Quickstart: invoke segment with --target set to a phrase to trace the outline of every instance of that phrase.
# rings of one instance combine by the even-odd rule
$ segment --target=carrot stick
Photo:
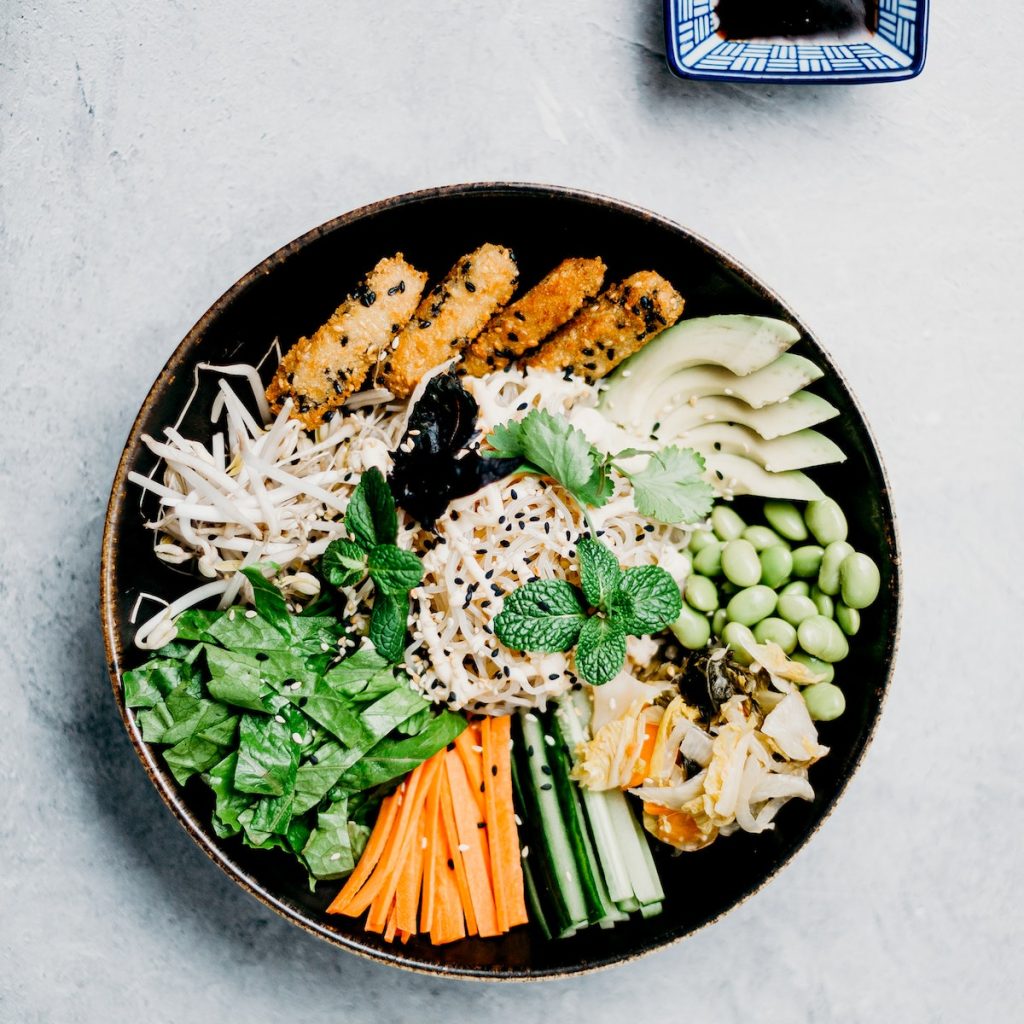
[[[504,931],[527,921],[523,876],[512,792],[510,744],[511,740],[511,718],[506,717],[486,719],[482,728],[482,740],[485,775],[489,854],[494,888],[498,926]]]
[[[459,849],[454,852],[461,855],[466,867],[466,876],[478,932],[482,938],[501,934],[497,921],[493,888],[489,870],[487,844],[483,830],[478,828],[478,812],[470,784],[461,760],[456,752],[449,752],[444,755],[458,835]]]
[[[386,926],[384,930],[384,937],[387,942],[393,942],[397,929],[397,906],[393,905],[387,919]]]
[[[378,866],[371,877],[359,892],[350,902],[344,912],[350,916],[357,916],[370,907],[382,888],[388,884],[400,860],[411,820],[418,810],[421,803],[416,797],[421,794],[421,784],[425,773],[437,768],[437,764],[428,761],[421,764],[408,776],[404,784],[404,793],[400,788],[401,804],[396,821],[389,836]]]
[[[395,917],[397,930],[404,932],[415,932],[420,898],[424,859],[425,831],[425,819],[421,817],[417,826],[410,835],[411,850],[401,869],[395,899],[396,913]]]
[[[356,867],[344,886],[327,909],[327,913],[342,913],[355,895],[369,878],[380,858],[391,832],[398,808],[396,792],[383,800],[372,834]]]
[[[427,847],[424,853],[424,870],[422,904],[420,915],[420,931],[428,934],[432,931],[437,889],[439,834],[441,830],[440,796],[442,783],[445,779],[445,773],[438,771],[428,792],[425,815],[426,819]]]
[[[473,935],[479,934],[467,877],[465,861],[459,849],[460,844],[450,787],[446,772],[441,774],[443,779],[441,791],[441,801],[442,819],[449,850],[456,852],[451,856],[454,863],[455,877],[468,934]]]
[[[466,937],[464,917],[459,904],[459,896],[455,878],[454,868],[449,868],[446,861],[441,874],[441,881],[438,907],[443,909],[443,928],[439,937],[439,944],[451,942]],[[454,864],[453,857],[457,855],[458,850],[448,850],[449,858]]]
[[[442,824],[437,831],[433,848],[434,873],[433,878],[435,888],[430,925],[430,939],[432,944],[440,945],[448,940],[447,935],[452,929],[450,904],[447,897],[448,891],[446,882],[449,872],[448,863],[450,855],[444,828]],[[441,816],[439,795],[438,819]],[[438,793],[443,793],[443,783]]]
[[[481,750],[481,726],[472,723],[455,740],[456,748],[461,758],[480,812],[480,820],[485,821],[485,800],[484,793],[485,789]]]
[[[645,737],[637,760],[634,766],[634,772],[625,788],[630,788],[641,786],[649,773],[649,765],[655,746],[659,730],[656,724],[648,723],[645,728]]]

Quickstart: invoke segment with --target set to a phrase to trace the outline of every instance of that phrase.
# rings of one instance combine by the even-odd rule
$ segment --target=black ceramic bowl
[[[893,666],[899,619],[899,558],[886,478],[870,433],[854,397],[830,359],[792,309],[727,256],[674,223],[616,201],[572,191],[535,185],[471,184],[405,195],[354,211],[313,230],[269,257],[222,296],[181,342],[147,396],[131,430],[113,483],[102,550],[101,608],[112,689],[135,749],[158,792],[196,842],[233,880],[288,919],[330,942],[383,962],[434,973],[493,979],[534,979],[583,972],[625,961],[689,935],[744,900],[775,874],[809,838],[831,810],[860,761],[875,727]],[[882,566],[882,597],[863,616],[863,626],[843,667],[848,707],[841,719],[821,726],[820,737],[832,753],[813,768],[814,802],[791,801],[778,816],[775,829],[758,836],[740,833],[679,860],[657,850],[667,898],[660,917],[633,920],[611,931],[589,930],[569,940],[549,941],[527,926],[501,939],[473,939],[437,949],[422,941],[391,945],[350,919],[323,913],[338,885],[323,885],[311,895],[303,871],[282,853],[248,850],[236,840],[218,840],[210,826],[208,790],[197,782],[181,788],[173,780],[157,750],[144,745],[133,713],[124,707],[120,676],[142,659],[132,645],[131,610],[140,591],[171,597],[184,592],[190,582],[154,557],[137,489],[126,481],[129,470],[149,471],[153,463],[139,436],[158,433],[177,418],[191,390],[197,362],[257,361],[277,336],[285,346],[325,321],[343,294],[379,257],[399,250],[434,278],[483,241],[501,242],[515,250],[525,283],[537,278],[565,256],[601,255],[609,265],[608,280],[617,280],[638,269],[654,268],[672,280],[686,298],[686,317],[720,313],[767,314],[792,322],[804,336],[795,349],[827,370],[814,388],[842,412],[823,428],[850,455],[846,464],[814,472],[816,479],[848,512],[852,542]],[[209,419],[197,414],[183,425],[184,434],[209,432]]]

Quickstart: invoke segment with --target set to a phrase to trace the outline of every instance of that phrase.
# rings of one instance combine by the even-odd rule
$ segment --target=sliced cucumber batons
[[[637,353],[622,363],[610,377],[601,404],[612,417],[624,423],[632,422],[639,411],[648,406],[651,392],[673,374],[685,369],[710,364],[724,367],[734,374],[745,376],[767,366],[799,340],[799,331],[783,321],[765,317],[738,315],[721,315],[683,321],[659,334]]]
[[[769,440],[764,439],[747,427],[731,423],[709,423],[689,430],[685,440],[687,445],[710,454],[721,453],[742,456],[755,462],[769,472],[796,470],[845,461],[846,457],[839,446],[819,432],[809,429],[801,430]]]
[[[757,463],[743,456],[716,452],[704,455],[707,468],[706,478],[719,492],[727,496],[750,494],[767,498],[806,501],[820,500],[824,495],[820,488],[804,473],[797,471],[769,472]]]

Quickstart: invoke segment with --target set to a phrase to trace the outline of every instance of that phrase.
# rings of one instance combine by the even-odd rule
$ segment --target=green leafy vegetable
[[[420,583],[423,573],[421,561],[413,552],[400,549],[396,545],[377,545],[370,551],[368,563],[370,575],[379,593],[395,596],[405,595]]]
[[[339,588],[355,586],[365,578],[368,572],[368,555],[366,549],[354,540],[339,539],[331,543],[327,548],[321,560],[321,571],[332,585]]]
[[[403,657],[409,602],[407,597],[403,599],[387,594],[377,594],[373,605],[368,635],[376,650],[391,662],[398,663]]]
[[[560,651],[576,645],[575,660],[580,677],[593,685],[602,685],[620,672],[626,656],[626,636],[658,632],[676,620],[681,608],[681,593],[669,573],[653,565],[622,570],[611,551],[598,541],[586,537],[578,545],[582,592],[594,611],[588,612],[581,602],[579,592],[566,581],[548,580],[527,583],[509,594],[494,621],[495,635],[507,646],[515,650]]]
[[[234,781],[235,788],[239,791],[261,795],[281,796],[292,791],[299,762],[300,742],[293,738],[293,733],[301,738],[302,734],[294,730],[305,728],[297,713],[289,713],[288,718],[282,715],[272,716],[242,715],[239,731],[239,746]]]
[[[345,524],[350,534],[364,549],[368,550],[378,545],[394,544],[397,538],[397,518],[395,501],[385,479],[378,469],[372,467],[364,472],[351,498],[345,514]]]
[[[638,511],[647,517],[667,523],[694,523],[706,518],[710,513],[714,496],[713,488],[701,478],[705,467],[704,457],[692,449],[681,449],[675,446],[669,446],[653,454],[642,470],[628,474],[634,489],[634,500]]]

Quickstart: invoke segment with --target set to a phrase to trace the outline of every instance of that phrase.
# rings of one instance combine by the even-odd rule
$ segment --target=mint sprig
[[[401,662],[409,611],[409,592],[421,582],[423,571],[419,558],[412,552],[397,547],[397,514],[394,498],[383,475],[374,467],[364,473],[351,498],[343,521],[350,536],[330,543],[322,556],[321,570],[331,584],[340,588],[355,587],[368,577],[373,581],[375,593],[368,636],[379,653],[393,663]]]
[[[660,631],[676,620],[683,604],[679,588],[667,571],[653,565],[622,570],[612,552],[596,539],[584,538],[577,545],[581,586],[579,590],[563,580],[545,580],[528,583],[509,594],[494,621],[495,635],[510,649],[549,652],[567,650],[575,645],[575,664],[580,677],[592,685],[603,685],[620,672],[626,657],[626,635],[638,636]]]

